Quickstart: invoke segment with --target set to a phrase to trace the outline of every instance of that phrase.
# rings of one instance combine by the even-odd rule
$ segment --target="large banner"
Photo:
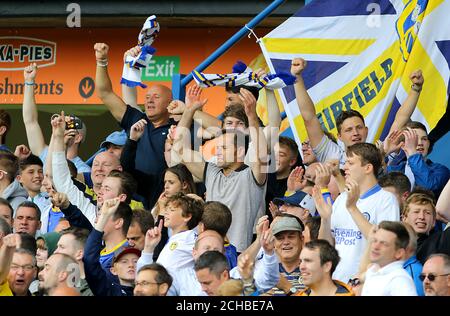
[[[411,119],[423,122],[430,131],[444,114],[447,103],[450,73],[449,67],[450,55],[450,0],[383,0],[379,1],[369,0],[314,0],[263,38],[261,46],[267,62],[272,71],[290,71],[291,60],[295,57],[301,57],[308,61],[308,65],[303,75],[307,89],[315,105],[323,129],[336,134],[335,120],[342,110],[355,109],[362,113],[369,128],[368,142],[385,137],[400,105],[406,98],[411,86],[409,75],[413,70],[422,69],[425,82],[416,110]],[[298,143],[307,136],[295,98],[293,86],[288,86],[280,94],[294,135]]]

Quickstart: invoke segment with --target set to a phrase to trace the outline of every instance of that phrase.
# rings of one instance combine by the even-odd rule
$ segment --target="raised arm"
[[[55,117],[52,121],[52,130],[53,128],[52,137],[52,165],[53,183],[56,191],[67,194],[70,202],[78,207],[91,223],[94,223],[96,216],[96,206],[91,203],[90,199],[84,196],[84,192],[80,191],[74,184],[71,178],[64,149],[64,131],[65,121],[64,112],[61,112],[61,116]]]
[[[421,70],[417,70],[411,73],[410,78],[412,85],[406,99],[397,112],[393,123],[390,129],[390,132],[395,131],[402,129],[409,120],[416,107],[424,81],[424,78]]]
[[[223,122],[212,115],[201,110],[197,110],[192,118],[198,123],[205,129],[216,127],[221,128]]]
[[[270,135],[270,131],[266,133],[266,129],[270,130],[270,128],[279,128],[281,123],[281,116],[274,90],[265,89],[266,96],[267,110],[268,118],[268,122],[265,131],[266,138],[270,144],[268,135]],[[257,78],[263,78],[268,74],[261,68],[256,71]]]
[[[142,251],[141,256],[138,261],[136,267],[136,271],[139,271],[142,266],[153,263],[153,254],[156,248],[160,242],[162,237],[161,234],[164,220],[160,220],[158,226],[150,228],[146,233],[145,238],[144,248]]]
[[[24,77],[25,81],[24,90],[24,95],[22,112],[28,143],[31,150],[35,155],[39,156],[46,146],[42,130],[38,122],[38,114],[37,107],[35,102],[34,89],[35,79],[37,72],[37,67],[36,63],[33,63],[24,69]]]
[[[314,104],[307,91],[302,77],[302,72],[306,67],[307,63],[304,59],[300,58],[296,58],[292,60],[291,72],[297,79],[294,85],[297,103],[301,114],[304,121],[307,132],[312,148],[316,148],[320,143],[324,135],[322,128],[316,114]]]
[[[120,123],[126,111],[126,105],[122,99],[117,95],[113,92],[112,85],[108,72],[107,68],[108,60],[108,54],[109,48],[107,44],[101,43],[96,43],[94,46],[95,54],[97,62],[96,73],[96,79],[95,84],[98,96],[107,107],[115,119]]]
[[[212,129],[221,130],[222,125],[222,121],[218,119],[212,115],[205,112],[204,113],[200,107],[194,114],[193,118],[195,122],[199,124],[202,129],[205,135],[207,129]],[[174,117],[179,115],[181,117],[184,112],[186,108],[186,104],[179,100],[174,100],[169,104],[168,109],[169,113]]]
[[[252,93],[245,89],[241,87],[240,94],[240,98],[243,103],[246,114],[248,118],[249,124],[250,137],[251,141],[254,145],[256,156],[251,162],[251,167],[253,175],[260,186],[265,183],[267,176],[267,163],[268,159],[267,144],[266,139],[262,130],[259,126],[256,110],[256,100]]]
[[[90,233],[92,231],[93,227],[89,220],[84,215],[76,206],[71,204],[66,194],[58,192],[55,192],[51,198],[51,201],[54,207],[58,207],[63,213],[65,217],[69,222],[70,226],[78,227],[87,229]]]
[[[321,223],[319,231],[318,239],[325,239],[333,245],[335,244],[335,240],[332,234],[331,229],[331,221],[332,207],[330,201],[325,201],[321,193],[320,188],[317,184],[313,189],[312,196],[313,196],[316,208],[321,218]]]
[[[133,107],[141,111],[141,109],[138,105],[137,100],[137,88],[135,87],[130,87],[125,84],[121,84],[122,90],[122,97],[124,102],[132,107]],[[138,56],[141,51],[141,50],[140,46],[136,45],[138,46],[133,47],[125,52],[124,55],[124,64],[126,60],[126,56],[136,57]]]
[[[281,116],[277,101],[276,100],[275,92],[272,90],[266,89],[267,108],[268,114],[268,125],[266,126],[273,128],[279,128],[281,123]]]
[[[186,108],[178,124],[175,138],[172,149],[178,151],[182,157],[182,161],[193,175],[201,181],[203,181],[203,174],[205,167],[205,162],[199,153],[191,149],[190,142],[190,128],[193,118],[195,112],[206,104],[207,100],[200,100],[201,94],[201,88],[197,86],[190,86],[186,96]]]
[[[105,271],[102,267],[100,261],[100,253],[102,246],[102,238],[104,234],[104,229],[108,221],[113,215],[117,209],[120,203],[119,198],[106,200],[103,204],[101,213],[95,226],[95,229],[91,231],[86,242],[85,251],[83,258],[84,268],[85,268],[86,280],[95,296],[112,296],[112,288],[111,283]]]
[[[12,261],[15,249],[20,245],[21,239],[20,234],[10,234],[2,238],[2,245],[0,248],[0,284],[3,284],[7,279]]]

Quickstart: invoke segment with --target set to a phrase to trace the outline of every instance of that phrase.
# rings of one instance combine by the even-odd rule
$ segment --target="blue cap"
[[[310,195],[302,191],[296,191],[295,193],[289,196],[281,198],[276,198],[272,201],[277,205],[280,206],[287,203],[288,204],[296,206],[301,207],[311,212],[309,213],[313,213],[317,210],[316,209],[313,197]]]
[[[127,138],[127,134],[126,134],[125,130],[121,130],[123,131],[116,131],[110,134],[106,139],[106,140],[101,143],[100,148],[106,148],[107,145],[111,143],[112,144],[119,146],[124,146],[126,142]]]

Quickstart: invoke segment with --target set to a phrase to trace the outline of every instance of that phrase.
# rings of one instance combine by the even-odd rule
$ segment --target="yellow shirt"
[[[13,294],[9,286],[9,284],[7,280],[6,280],[2,283],[4,284],[0,284],[0,296],[13,296]]]

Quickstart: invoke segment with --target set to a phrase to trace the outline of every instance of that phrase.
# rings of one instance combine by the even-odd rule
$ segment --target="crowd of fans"
[[[280,114],[273,90],[266,89],[268,124],[264,127],[256,111],[259,89],[247,86],[227,86],[222,119],[202,111],[206,102],[198,85],[188,87],[185,101],[173,100],[171,89],[161,85],[153,85],[147,90],[143,110],[138,106],[135,88],[122,85],[121,97],[113,91],[108,72],[108,45],[98,42],[94,47],[96,62],[96,92],[123,130],[114,132],[103,142],[92,160],[84,161],[78,155],[80,145],[87,140],[87,128],[80,119],[63,111],[52,116],[51,126],[40,126],[34,95],[38,67],[33,63],[24,70],[23,120],[29,145],[18,145],[13,152],[5,143],[11,124],[10,114],[0,109],[0,296],[48,295],[53,296],[197,296],[208,295],[283,296],[423,295],[450,296],[450,170],[427,158],[431,148],[426,126],[410,119],[423,87],[429,90],[419,69],[410,75],[412,85],[407,98],[398,111],[387,138],[372,144],[366,142],[368,129],[361,114],[355,110],[343,110],[336,122],[338,139],[323,129],[302,78],[307,62],[300,58],[293,59],[291,67],[297,102],[308,135],[299,148],[294,140],[279,136]],[[41,128],[52,128],[51,139],[46,142]],[[125,56],[137,57],[139,46],[126,51]]]

